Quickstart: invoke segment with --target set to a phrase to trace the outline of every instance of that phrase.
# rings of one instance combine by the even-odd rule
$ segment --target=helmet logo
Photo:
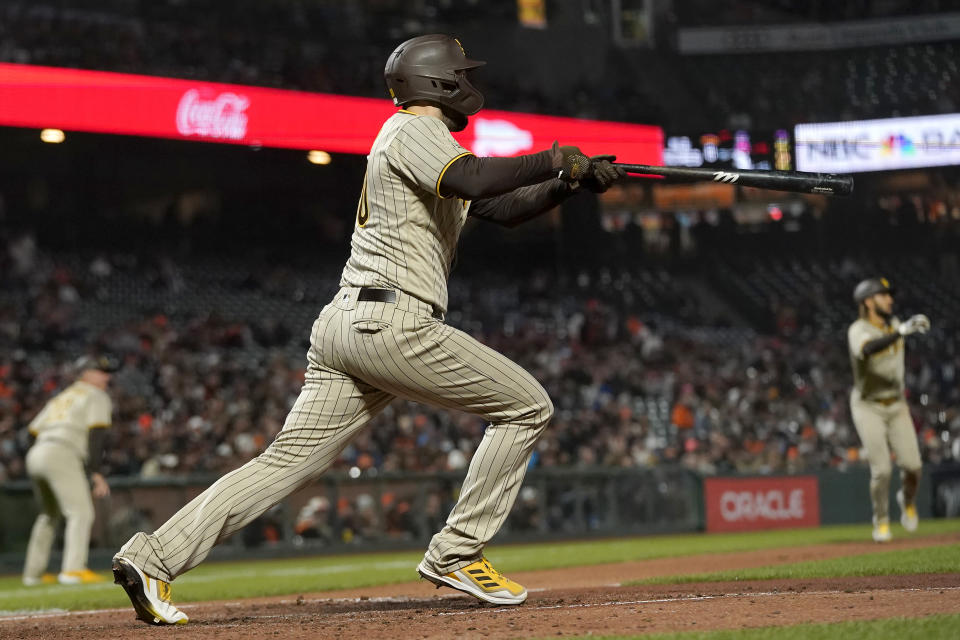
[[[888,280],[885,278],[881,278],[880,281],[883,287],[888,288],[890,287]]]

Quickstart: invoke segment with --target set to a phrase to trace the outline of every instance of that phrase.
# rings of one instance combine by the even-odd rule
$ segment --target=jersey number
[[[369,213],[367,201],[367,192],[366,190],[367,178],[365,174],[361,193],[357,210],[357,223],[360,228],[365,226],[369,219]]]
[[[75,389],[69,388],[56,397],[50,403],[50,420],[57,421],[61,421],[65,420],[69,417],[69,413],[73,405],[79,398],[79,394]]]

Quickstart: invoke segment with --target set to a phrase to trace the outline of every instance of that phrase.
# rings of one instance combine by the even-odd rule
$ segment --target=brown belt
[[[894,397],[890,398],[879,398],[871,399],[870,401],[886,406],[891,405],[901,400],[901,397]]]

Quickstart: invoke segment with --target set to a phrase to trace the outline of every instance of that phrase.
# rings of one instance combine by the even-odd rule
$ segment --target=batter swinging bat
[[[670,167],[632,164],[614,163],[613,166],[619,167],[628,173],[660,176],[685,182],[693,182],[710,181],[783,191],[841,196],[846,196],[852,193],[854,184],[852,176],[844,174],[828,174],[808,172],[771,171],[751,170],[733,170],[727,171],[704,168]]]

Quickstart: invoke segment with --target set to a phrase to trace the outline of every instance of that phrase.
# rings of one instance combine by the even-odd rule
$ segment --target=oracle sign
[[[389,100],[300,92],[136,75],[0,63],[0,126],[32,127],[144,136],[295,149],[320,149],[332,152],[367,154],[384,121],[397,110]],[[579,146],[587,155],[616,154],[623,162],[662,165],[662,130],[655,126],[486,110],[472,118],[466,130],[454,135],[462,145],[480,155],[508,156],[546,149],[555,141]]]
[[[707,478],[704,484],[704,496],[708,531],[737,531],[810,526],[818,526],[820,521],[818,479],[814,476],[787,477]]]

